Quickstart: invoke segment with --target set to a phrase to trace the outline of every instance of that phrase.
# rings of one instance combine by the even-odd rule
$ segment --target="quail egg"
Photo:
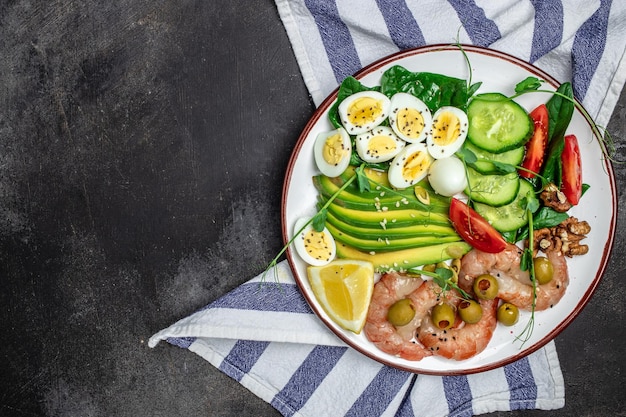
[[[411,94],[405,93],[395,93],[391,99],[391,108],[389,116],[390,125],[396,134],[405,141],[412,143],[421,142],[425,140],[430,133],[432,121],[432,115],[430,110],[424,102]]]
[[[436,193],[443,196],[450,197],[463,191],[467,185],[467,179],[464,165],[462,161],[455,156],[448,157],[435,160],[431,165],[428,172],[428,179],[431,186]]]
[[[336,244],[333,237],[326,227],[321,232],[317,232],[311,224],[305,225],[310,219],[306,218],[300,218],[295,222],[294,229],[296,236],[293,242],[296,252],[305,263],[314,266],[319,266],[326,265],[334,259],[336,254]]]
[[[342,101],[338,106],[338,110],[341,122],[347,132],[351,135],[358,135],[366,132],[381,124],[389,116],[390,102],[388,97],[381,93],[376,91],[363,91],[349,96]]]
[[[389,166],[388,175],[389,182],[393,187],[401,189],[409,187],[414,185],[425,177],[433,160],[432,156],[428,152],[425,144],[420,142],[407,145],[393,160]]]
[[[433,116],[432,129],[431,135],[427,139],[428,149],[432,156],[437,159],[451,156],[461,147],[467,136],[468,124],[467,114],[458,108],[450,106],[444,106],[437,110]]]
[[[319,133],[314,144],[314,158],[317,166],[321,173],[329,177],[336,177],[342,174],[349,165],[351,153],[351,143],[350,138],[346,131],[342,127],[332,131]]]
[[[384,126],[378,126],[372,130],[357,136],[355,143],[356,151],[363,161],[372,163],[383,162],[393,159],[404,147],[406,142],[398,138],[391,128]]]

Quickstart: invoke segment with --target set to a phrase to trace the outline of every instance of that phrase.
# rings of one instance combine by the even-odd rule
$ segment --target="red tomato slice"
[[[562,179],[561,190],[565,195],[570,203],[574,205],[577,205],[582,194],[582,167],[580,151],[576,136],[574,135],[567,135],[564,139],[564,148],[561,156],[562,166]]]
[[[453,198],[450,205],[449,216],[454,228],[463,239],[473,247],[484,252],[493,253],[497,253],[503,251],[507,245],[507,243],[500,233],[491,226],[486,220],[470,207],[466,204],[455,198]]]
[[[549,121],[548,110],[545,104],[541,104],[529,114],[534,123],[534,131],[532,137],[527,143],[525,156],[521,166],[527,170],[519,170],[519,176],[527,178],[534,178],[541,168],[543,164],[546,149],[548,141],[548,127]]]

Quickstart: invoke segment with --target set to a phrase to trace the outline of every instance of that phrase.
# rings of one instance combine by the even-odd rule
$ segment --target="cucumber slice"
[[[474,203],[474,209],[492,225],[497,230],[504,233],[517,230],[525,225],[528,221],[526,211],[521,204],[521,200],[527,196],[529,192],[534,193],[533,187],[528,181],[521,179],[518,193],[515,199],[509,204],[499,207],[494,207],[486,204]]]
[[[494,167],[494,165],[491,161],[509,164],[515,166],[521,165],[525,152],[525,147],[523,146],[518,147],[511,150],[500,153],[492,153],[484,150],[474,145],[470,141],[465,141],[463,145],[464,148],[470,151],[476,156],[477,160],[473,167],[482,174],[493,174],[498,172]]]
[[[500,174],[482,174],[473,169],[468,167],[467,173],[468,175],[468,185],[464,191],[473,201],[490,205],[496,207],[502,206],[511,202],[516,198],[519,188],[520,181],[517,172],[508,173],[504,175]]]
[[[484,93],[476,96],[469,105],[467,113],[469,122],[469,126],[467,138],[476,146],[489,152],[498,153],[522,146],[530,137],[533,131],[533,122],[526,110],[514,101],[499,93]]]

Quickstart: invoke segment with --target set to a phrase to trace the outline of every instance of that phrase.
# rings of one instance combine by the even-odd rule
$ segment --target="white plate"
[[[567,132],[576,134],[582,154],[583,182],[591,186],[577,207],[570,210],[570,214],[590,223],[591,231],[586,240],[591,250],[586,255],[568,259],[570,284],[563,299],[552,309],[535,313],[535,323],[532,337],[522,346],[513,339],[527,325],[528,313],[522,313],[518,324],[510,329],[499,325],[487,348],[480,354],[468,360],[456,361],[430,356],[420,361],[409,361],[386,354],[369,342],[363,334],[357,335],[340,328],[328,317],[315,299],[306,276],[306,266],[293,251],[288,251],[287,256],[299,287],[313,310],[328,327],[348,345],[379,362],[412,372],[443,375],[467,374],[496,368],[521,358],[540,348],[556,336],[577,316],[593,294],[605,269],[613,242],[617,208],[613,169],[603,156],[602,148],[581,113],[576,110]],[[300,136],[290,160],[283,190],[282,213],[283,236],[286,242],[292,237],[294,221],[302,216],[314,216],[317,193],[310,178],[318,173],[313,158],[313,144],[318,133],[333,129],[328,119],[328,112],[338,94],[335,90],[316,111]],[[516,84],[531,75],[544,80],[555,89],[560,83],[541,70],[512,56],[480,47],[463,46],[472,68],[472,82],[483,81],[479,92],[499,92],[512,96]],[[402,52],[376,62],[354,75],[366,86],[380,85],[380,75],[392,65],[400,65],[411,71],[430,72],[466,79],[469,75],[469,70],[459,47],[448,45],[435,45]],[[539,104],[547,101],[550,95],[543,93],[531,93],[523,96],[517,101],[529,111]]]

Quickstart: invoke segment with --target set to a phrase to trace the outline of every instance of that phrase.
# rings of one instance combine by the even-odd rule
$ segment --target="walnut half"
[[[540,194],[540,199],[543,201],[544,205],[553,209],[558,212],[565,212],[569,210],[572,206],[563,192],[553,183],[549,183],[545,187]]]
[[[545,252],[556,250],[561,252],[566,256],[571,257],[588,253],[589,249],[588,245],[580,243],[592,229],[587,221],[580,221],[574,217],[570,217],[555,227],[536,230],[533,236],[535,249]]]

